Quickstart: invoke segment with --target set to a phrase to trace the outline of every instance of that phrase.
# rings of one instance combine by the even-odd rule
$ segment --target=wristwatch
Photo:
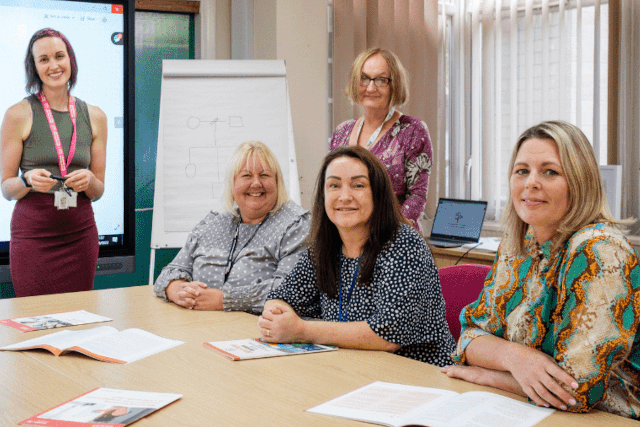
[[[28,187],[33,187],[27,181],[23,173],[21,176],[20,174],[20,178],[24,186],[25,187],[30,188]]]

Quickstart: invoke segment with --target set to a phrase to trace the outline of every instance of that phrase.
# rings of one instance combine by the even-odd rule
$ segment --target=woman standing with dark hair
[[[344,347],[387,351],[440,366],[451,363],[448,353],[455,346],[445,319],[445,308],[436,267],[424,239],[410,226],[405,223],[385,168],[375,156],[362,147],[343,147],[329,154],[325,159],[317,179],[311,229],[309,237],[310,247],[280,287],[271,292],[258,324],[263,338],[270,342],[305,342],[334,345]],[[300,316],[322,318],[321,322],[303,320]]]
[[[91,201],[99,199],[103,195],[106,157],[107,121],[105,114],[97,107],[89,105],[69,93],[77,80],[78,67],[72,46],[63,34],[50,28],[37,31],[30,39],[25,59],[26,91],[31,95],[8,109],[2,125],[1,142],[2,194],[8,200],[18,200],[14,209],[11,222],[10,262],[13,285],[17,297],[92,289],[98,256],[98,236]]]

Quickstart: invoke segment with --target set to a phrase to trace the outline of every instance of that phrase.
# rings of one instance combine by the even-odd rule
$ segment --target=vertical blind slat
[[[635,177],[635,183],[638,183],[638,173],[640,166],[640,126],[638,125],[640,116],[640,87],[637,85],[640,80],[640,5],[636,0],[633,4],[633,18],[632,20],[634,29],[633,52],[633,56],[634,60],[632,66],[633,76],[629,86],[634,88],[634,94],[631,124],[633,127],[632,137],[628,144],[630,151],[631,167],[630,176]],[[638,217],[640,212],[640,197],[636,186],[630,184],[627,188],[633,188],[634,190],[630,198],[630,203],[634,210],[629,214]]]
[[[593,84],[593,138],[592,143],[599,164],[600,162],[600,149],[601,145],[600,140],[600,80],[600,20],[601,4],[600,0],[595,0],[594,9],[594,68],[593,73],[594,77]]]
[[[558,117],[563,120],[570,121],[569,112],[570,112],[569,91],[567,65],[567,51],[566,46],[568,37],[565,22],[565,2],[560,0],[559,9],[559,42],[558,57],[559,79]]]
[[[518,117],[519,113],[518,102],[518,60],[517,55],[518,51],[517,46],[518,41],[517,18],[517,6],[518,0],[511,0],[510,9],[510,92],[510,108],[511,120],[510,133],[511,131],[510,139],[514,145],[518,134]]]
[[[525,91],[524,93],[526,97],[533,93],[533,52],[534,48],[533,39],[533,0],[527,0],[525,11],[525,26],[524,30],[525,38]],[[531,126],[533,121],[533,102],[525,101],[525,127]]]
[[[448,71],[446,61],[446,51],[451,42],[447,36],[447,21],[446,8],[444,3],[442,3],[438,23],[438,128],[437,141],[434,141],[434,161],[441,165],[446,165],[446,157],[445,159],[448,109],[445,90],[446,78]],[[437,179],[437,184],[436,189],[438,198],[442,195],[447,195],[445,185],[448,179],[445,175],[445,170],[443,166],[440,173],[430,179]]]
[[[576,31],[576,95],[575,99],[576,105],[576,118],[575,125],[582,129],[582,58],[583,54],[582,49],[582,0],[577,0],[576,13],[576,22],[577,26]]]
[[[482,76],[483,86],[487,86],[487,89],[482,91],[481,121],[482,125],[481,134],[481,141],[495,141],[495,125],[498,119],[495,113],[495,107],[497,95],[495,91],[495,85],[486,85],[486,82],[495,82],[497,71],[495,68],[496,59],[495,50],[496,29],[494,23],[494,14],[495,0],[485,0],[482,7],[481,11],[483,35],[483,67]],[[491,170],[494,166],[494,157],[495,144],[479,143],[480,151],[475,153],[479,158],[479,193],[477,197],[487,201],[490,189],[495,187],[494,177],[494,173],[485,173],[481,172]]]
[[[471,136],[471,145],[470,162],[465,169],[470,172],[467,176],[470,189],[471,199],[478,199],[480,196],[480,144],[481,136],[482,78],[482,72],[474,72],[472,75],[472,100],[471,121],[472,125]],[[483,58],[482,52],[483,44],[483,35],[482,28],[480,24],[480,16],[482,0],[478,0],[471,11],[472,51],[472,58],[474,65],[474,69],[482,70]]]
[[[542,110],[541,112],[544,119],[552,118],[553,116],[549,117],[550,97],[549,85],[550,79],[550,41],[549,18],[549,0],[542,0],[542,12],[541,16],[542,36],[542,67],[541,71],[542,89]]]
[[[494,24],[496,36],[494,40],[496,61],[495,64],[495,80],[496,84],[495,93],[495,135],[493,147],[493,155],[495,160],[493,169],[495,170],[493,178],[494,185],[492,185],[492,199],[496,219],[499,218],[501,208],[500,207],[501,183],[503,182],[502,157],[502,93],[502,20],[501,16],[502,10],[502,0],[496,0],[495,5],[495,17]]]
[[[454,196],[458,198],[464,198],[465,180],[465,152],[463,148],[468,140],[467,132],[468,112],[468,105],[466,96],[467,90],[466,84],[467,80],[468,69],[467,65],[469,56],[466,41],[466,32],[467,2],[460,2],[459,7],[459,18],[455,24],[456,32],[459,36],[457,41],[459,49],[459,60],[457,69],[458,83],[457,97],[455,107],[459,113],[455,122],[454,129],[459,133],[458,138],[453,140],[460,142],[452,144],[452,164],[454,167],[452,173],[456,178],[455,183]]]
[[[626,0],[621,2],[621,21],[620,44],[621,48],[620,55],[624,62],[620,68],[619,80],[621,89],[620,93],[619,106],[621,113],[619,127],[619,138],[621,155],[621,160],[623,176],[630,181],[632,185],[623,185],[622,212],[623,217],[637,216],[640,211],[640,203],[638,191],[638,172],[640,160],[640,128],[638,124],[640,117],[640,90],[637,83],[640,79],[640,27],[639,23],[640,17],[640,7],[635,0]]]

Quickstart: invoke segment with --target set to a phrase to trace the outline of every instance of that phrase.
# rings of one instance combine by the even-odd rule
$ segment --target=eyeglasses
[[[372,78],[362,75],[360,79],[360,85],[363,86],[369,86],[370,82],[373,81],[375,86],[378,87],[387,87],[391,81],[391,79],[386,77],[382,77]]]

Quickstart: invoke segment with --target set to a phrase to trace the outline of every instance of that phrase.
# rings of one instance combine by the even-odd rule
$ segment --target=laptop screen
[[[480,237],[487,204],[487,201],[477,201],[440,198],[434,220],[430,238],[433,239],[456,240],[470,242],[477,242]]]

